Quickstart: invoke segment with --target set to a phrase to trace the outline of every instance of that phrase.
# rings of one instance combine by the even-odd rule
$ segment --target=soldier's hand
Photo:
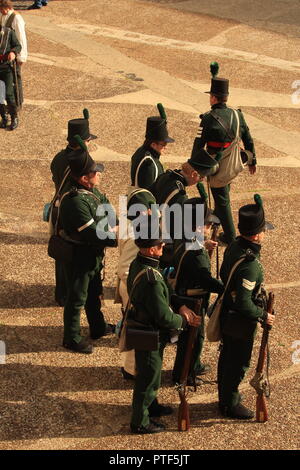
[[[266,324],[272,326],[275,320],[275,315],[273,315],[269,313],[268,312],[266,320]]]
[[[187,322],[190,326],[198,327],[199,326],[202,318],[194,314],[194,312],[184,305],[182,306],[181,306],[179,310],[179,314],[184,317]]]
[[[214,250],[218,245],[218,242],[214,241],[209,239],[210,240],[205,240],[204,245],[207,250],[210,251]]]
[[[11,62],[15,60],[16,56],[14,52],[10,52],[8,55],[8,61]]]
[[[256,165],[250,165],[248,166],[249,172],[252,176],[253,175],[256,173]]]

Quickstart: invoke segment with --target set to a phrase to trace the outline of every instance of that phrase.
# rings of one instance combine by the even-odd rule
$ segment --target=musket
[[[16,61],[15,59],[11,65],[13,73],[14,78],[14,82],[16,94],[15,94],[17,105],[17,106],[20,110],[21,107],[20,96],[18,79],[17,72],[17,66]]]
[[[269,395],[269,386],[268,377],[265,377],[263,372],[268,352],[268,342],[269,332],[271,329],[271,325],[267,325],[266,322],[263,327],[263,331],[261,343],[255,376],[251,379],[250,384],[257,392],[256,405],[256,418],[257,422],[265,423],[268,419],[268,412],[267,408],[266,399]],[[273,311],[274,301],[274,295],[271,291],[268,296],[267,303],[267,312],[274,315],[274,309]]]
[[[213,223],[212,233],[211,240],[213,241],[217,241],[218,233],[220,227],[220,223],[214,222],[216,223]],[[219,253],[218,246],[217,244],[216,251],[216,278],[219,279]],[[213,253],[213,249],[209,249],[211,250],[208,250],[209,258],[211,259]]]
[[[180,402],[178,414],[178,431],[188,431],[190,427],[190,423],[189,408],[187,400],[187,391],[186,386],[191,364],[193,350],[197,334],[198,327],[189,326],[188,338],[184,361],[184,364],[180,379],[180,383],[177,388],[179,394]],[[193,310],[196,315],[199,315],[201,308],[202,300],[198,299],[194,299],[194,306]],[[196,390],[196,385],[194,385],[194,386]]]

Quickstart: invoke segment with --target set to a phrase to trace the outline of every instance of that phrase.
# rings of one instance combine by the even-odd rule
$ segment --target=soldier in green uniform
[[[163,354],[164,349],[169,338],[171,329],[180,330],[187,323],[198,327],[199,319],[186,307],[178,302],[177,306],[179,314],[174,313],[169,305],[170,301],[168,288],[159,269],[159,258],[162,254],[163,242],[157,226],[157,235],[152,231],[151,238],[137,238],[136,243],[139,248],[139,253],[131,265],[128,278],[128,292],[131,292],[131,301],[133,308],[130,315],[133,319],[146,325],[151,325],[154,329],[159,331],[159,348],[154,351],[135,350],[135,355],[137,374],[135,380],[132,405],[131,432],[139,434],[157,433],[164,430],[165,426],[152,420],[151,417],[167,415],[172,412],[172,408],[158,405],[156,398],[160,383]],[[132,292],[133,285],[137,276],[142,270],[146,270],[137,282]],[[155,407],[149,412],[149,407],[154,403]]]
[[[100,276],[105,247],[117,246],[116,233],[117,228],[115,214],[106,196],[100,193],[96,187],[99,181],[100,172],[104,169],[103,165],[96,164],[90,156],[86,149],[79,149],[69,156],[69,163],[73,180],[73,188],[61,198],[59,210],[59,235],[74,242],[74,254],[71,262],[63,264],[67,280],[67,297],[64,310],[64,331],[63,346],[76,352],[85,353],[92,353],[92,345],[80,335],[80,310],[85,308],[90,329],[90,335],[92,339],[97,339],[106,334],[108,329],[102,313],[100,295],[102,291],[102,285]],[[105,210],[109,210],[109,216],[105,219]]]
[[[124,311],[128,302],[127,281],[129,270],[129,266],[136,256],[138,252],[138,248],[135,243],[134,236],[133,222],[141,215],[158,213],[158,209],[155,198],[151,192],[144,188],[134,188],[127,194],[127,203],[126,214],[120,214],[119,246],[119,258],[117,270],[118,281],[117,282],[117,297],[121,302]],[[135,369],[134,350],[126,351],[121,353],[122,364],[121,371],[124,378],[128,380],[133,380],[135,375]]]
[[[187,199],[184,205],[185,212],[184,219],[184,232],[182,240],[175,240],[174,247],[174,254],[172,262],[172,266],[175,268],[172,274],[174,291],[180,296],[187,296],[197,298],[202,300],[201,311],[201,320],[194,346],[189,375],[187,381],[188,385],[198,384],[197,376],[205,374],[209,370],[209,366],[200,361],[204,338],[204,320],[209,302],[210,293],[223,294],[223,283],[211,276],[211,268],[209,255],[207,250],[215,248],[218,243],[209,239],[212,223],[215,217],[208,207],[204,197],[198,198]],[[177,351],[172,375],[174,383],[180,383],[188,337],[188,331],[184,331],[179,337],[177,344]],[[202,222],[197,221],[197,212],[202,204],[204,210]],[[188,218],[187,210],[191,211]]]
[[[160,156],[165,150],[168,143],[172,143],[175,141],[168,134],[166,118],[155,116],[147,118],[145,141],[142,146],[138,148],[131,158],[131,186],[140,187],[148,189],[164,171],[163,165],[160,160]]]
[[[200,115],[200,124],[198,132],[194,142],[194,148],[206,148],[209,154],[214,155],[230,146],[231,143],[234,139],[237,129],[237,123],[234,117],[232,109],[227,107],[227,101],[229,93],[229,79],[215,77],[211,79],[211,88],[209,92],[210,98],[211,111],[205,113]],[[220,236],[220,240],[226,244],[231,243],[235,238],[236,234],[231,212],[230,201],[230,183],[222,187],[211,187],[211,189],[215,204],[215,215],[220,219],[224,232]],[[253,158],[249,161],[248,166],[250,174],[254,174],[256,170],[256,163],[254,143],[242,112],[238,109],[240,136],[244,144],[245,150],[252,152]],[[242,152],[242,159],[245,163],[248,159],[249,154]]]
[[[240,208],[238,228],[241,235],[225,250],[224,258],[220,272],[222,281],[225,285],[233,266],[241,256],[246,255],[246,257],[236,269],[225,292],[221,315],[222,347],[218,364],[218,375],[219,409],[224,416],[237,419],[250,419],[254,416],[253,412],[241,404],[241,398],[238,388],[249,366],[257,324],[259,322],[265,322],[271,326],[275,317],[267,313],[261,305],[258,295],[264,278],[263,273],[263,268],[260,262],[260,253],[266,228],[274,228],[265,221],[264,209],[259,195],[254,195],[255,204],[249,204]]]
[[[55,185],[56,192],[58,191],[69,167],[68,157],[75,150],[79,149],[80,147],[74,135],[79,135],[86,145],[92,140],[96,139],[97,137],[90,133],[89,124],[89,113],[87,109],[83,109],[83,118],[73,119],[68,121],[68,133],[67,138],[68,144],[65,149],[56,154],[51,163],[50,168],[52,175],[52,179]],[[61,195],[70,188],[70,183],[71,177],[68,177],[60,191]]]
[[[12,29],[0,26],[0,80],[5,83],[7,107],[11,118],[10,130],[15,130],[18,126],[18,122],[17,105],[14,92],[14,85],[13,78],[12,63],[16,58],[17,54],[21,52],[21,46],[17,38],[15,33]],[[0,128],[6,128],[8,122],[7,121],[6,108],[3,102],[0,106],[0,114],[2,119],[0,124]]]
[[[96,139],[96,136],[90,133],[89,126],[89,114],[87,109],[83,109],[83,118],[73,119],[68,121],[68,133],[67,138],[68,144],[65,149],[61,150],[53,159],[50,166],[52,177],[55,187],[55,195],[52,201],[51,221],[52,225],[55,225],[59,201],[63,194],[71,189],[73,179],[71,177],[68,157],[73,154],[74,150],[80,149],[78,142],[75,138],[76,135],[79,135],[86,145],[92,140]],[[57,260],[55,263],[55,299],[59,306],[64,306],[65,302],[67,287],[62,264]]]

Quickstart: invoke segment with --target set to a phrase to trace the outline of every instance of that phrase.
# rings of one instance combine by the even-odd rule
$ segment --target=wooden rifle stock
[[[256,418],[257,422],[265,423],[268,419],[268,413],[266,401],[266,391],[268,387],[268,380],[264,378],[263,372],[267,354],[269,332],[272,326],[266,324],[263,327],[263,331],[257,366],[256,369],[256,373],[250,383],[255,389],[257,393],[256,406]],[[270,314],[274,314],[273,310],[274,302],[274,294],[270,292],[268,297],[267,304],[267,312]]]
[[[213,225],[211,240],[213,241],[217,241],[217,238],[220,225],[216,223]],[[216,278],[219,279],[219,258],[218,245],[216,248]],[[209,258],[211,259],[213,253],[213,249],[209,249],[211,250],[208,250]]]
[[[179,409],[178,414],[178,431],[188,431],[190,427],[189,407],[186,398],[187,394],[186,391],[186,387],[187,379],[189,374],[192,357],[192,354],[197,333],[198,327],[189,326],[188,340],[185,355],[184,364],[180,379],[180,383],[178,386],[178,390],[180,401]],[[194,312],[197,316],[200,312],[201,306],[203,301],[195,298],[195,303]]]

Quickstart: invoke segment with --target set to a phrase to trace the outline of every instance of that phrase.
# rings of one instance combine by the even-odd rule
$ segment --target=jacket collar
[[[137,256],[138,260],[140,263],[154,268],[158,268],[159,266],[159,259],[152,257],[143,255],[139,252]]]
[[[246,250],[247,249],[251,249],[252,252],[258,255],[260,253],[261,249],[261,245],[252,242],[240,236],[236,238],[238,242],[241,247]]]
[[[212,104],[211,109],[226,109],[227,107],[226,103],[217,103],[213,105]]]
[[[161,154],[154,149],[149,145],[143,145],[143,146],[147,152],[148,151],[153,157],[154,158],[159,159]]]

